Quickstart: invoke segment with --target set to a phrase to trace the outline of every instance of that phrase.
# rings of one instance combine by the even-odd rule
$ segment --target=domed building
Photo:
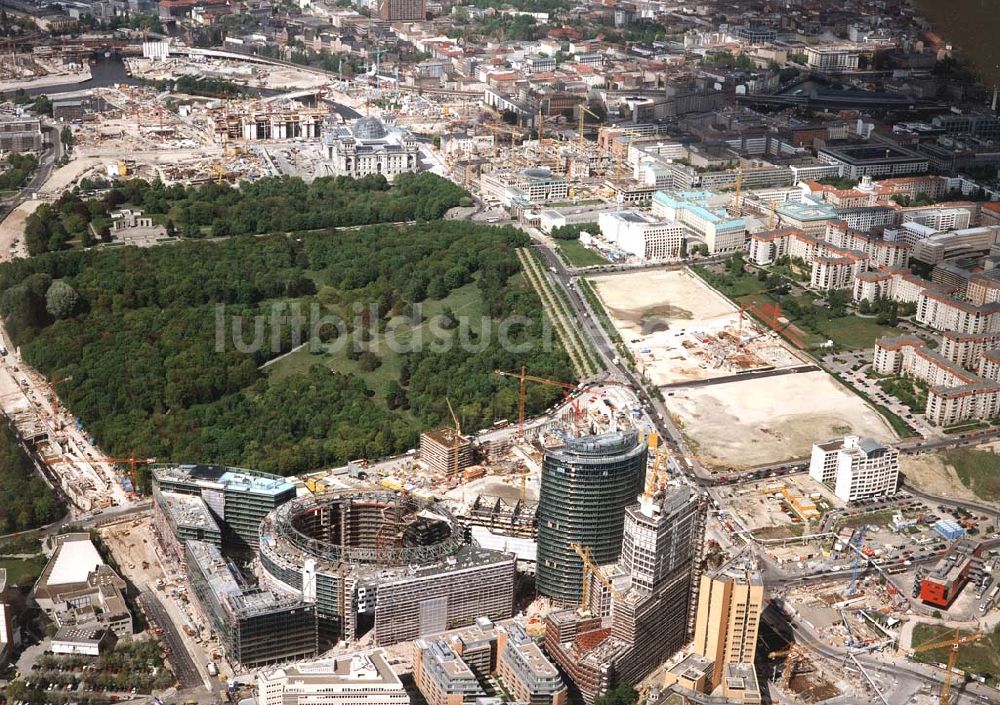
[[[418,143],[410,131],[397,127],[388,127],[376,117],[363,117],[354,121],[350,127],[337,125],[323,133],[323,146],[335,176],[343,175],[358,178],[373,174],[381,174],[391,181],[400,173],[418,171]]]

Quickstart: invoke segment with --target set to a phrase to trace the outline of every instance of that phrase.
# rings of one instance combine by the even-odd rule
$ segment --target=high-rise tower
[[[579,604],[582,590],[583,564],[571,545],[575,543],[589,549],[592,561],[597,564],[613,563],[621,553],[625,509],[642,490],[645,476],[647,447],[634,430],[587,437],[568,441],[564,446],[546,451],[544,459],[538,510],[538,546],[536,580],[538,591],[564,605]]]

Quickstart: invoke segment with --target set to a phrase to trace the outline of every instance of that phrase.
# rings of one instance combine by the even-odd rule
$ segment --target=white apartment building
[[[355,654],[351,656],[300,663],[272,670],[262,670],[257,675],[258,705],[359,705],[409,705],[410,699],[401,681],[386,661],[380,650],[369,654]]]
[[[603,238],[615,247],[640,259],[649,260],[664,260],[679,259],[686,231],[680,224],[667,220],[661,220],[641,211],[627,210],[601,213],[598,220]]]
[[[931,228],[938,232],[970,228],[972,214],[968,208],[932,208],[904,211],[902,223],[917,223]]]
[[[812,448],[809,476],[830,487],[841,501],[849,502],[864,498],[896,493],[898,483],[898,450],[881,444],[872,439],[846,435],[843,439],[835,439],[814,444]]]
[[[867,300],[872,302],[879,298],[891,300],[903,303],[913,303],[917,302],[922,292],[928,288],[929,283],[906,270],[898,269],[882,269],[857,273],[853,285],[853,297],[855,301]]]
[[[813,69],[834,73],[857,70],[859,65],[860,53],[855,47],[847,45],[807,47],[805,51],[807,66]]]
[[[920,293],[917,302],[916,322],[941,331],[952,331],[969,334],[980,334],[1000,332],[1000,303],[990,303],[978,305],[952,298],[946,293],[931,289],[926,289]]]

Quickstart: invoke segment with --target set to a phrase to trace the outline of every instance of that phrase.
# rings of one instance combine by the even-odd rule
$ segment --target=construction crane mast
[[[453,466],[453,476],[457,477],[460,469],[459,459],[461,439],[461,428],[460,423],[453,409],[449,399],[446,396],[446,402],[454,424],[453,453],[454,457]]]
[[[95,459],[98,462],[103,462],[111,464],[123,464],[129,466],[129,472],[133,485],[133,490],[136,494],[140,494],[137,470],[139,465],[145,465],[157,462],[157,458],[140,458],[133,455],[126,458],[100,457]]]
[[[950,648],[946,671],[940,697],[940,705],[949,705],[950,690],[954,673],[954,668],[962,645],[975,642],[988,636],[983,632],[977,632],[962,636],[960,630],[956,629],[953,636],[945,639],[919,645],[912,649],[915,654],[935,649],[946,647]]]
[[[622,595],[613,584],[603,573],[597,565],[593,563],[590,553],[590,548],[577,543],[569,543],[570,547],[577,553],[583,563],[583,577],[580,608],[583,613],[589,610],[589,576],[594,575],[615,597],[620,599]]]
[[[597,119],[603,122],[603,118],[582,105],[578,106],[580,112],[579,116],[578,137],[579,144],[583,144],[584,140],[584,130],[585,116],[588,114]]]
[[[520,373],[498,370],[494,370],[495,374],[507,377],[511,377],[519,380],[519,405],[518,428],[518,437],[523,439],[524,433],[526,390],[526,382],[530,381],[545,385],[563,388],[568,396],[571,390],[576,390],[576,385],[572,384],[531,375],[526,374],[526,367],[522,367]],[[575,407],[573,412],[578,413],[578,411]]]

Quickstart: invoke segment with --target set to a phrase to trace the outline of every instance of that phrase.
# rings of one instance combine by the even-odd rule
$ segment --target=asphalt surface
[[[669,389],[703,387],[750,379],[756,379],[780,376],[798,373],[819,371],[822,369],[815,365],[801,365],[793,367],[754,371],[748,371],[744,373],[727,375],[714,378],[679,382],[661,385],[659,389]]]
[[[162,638],[170,650],[169,658],[181,688],[185,689],[203,686],[203,680],[198,670],[184,644],[185,637],[181,635],[176,626],[167,613],[159,599],[153,592],[145,591],[139,595],[138,600],[150,622],[163,630]]]

